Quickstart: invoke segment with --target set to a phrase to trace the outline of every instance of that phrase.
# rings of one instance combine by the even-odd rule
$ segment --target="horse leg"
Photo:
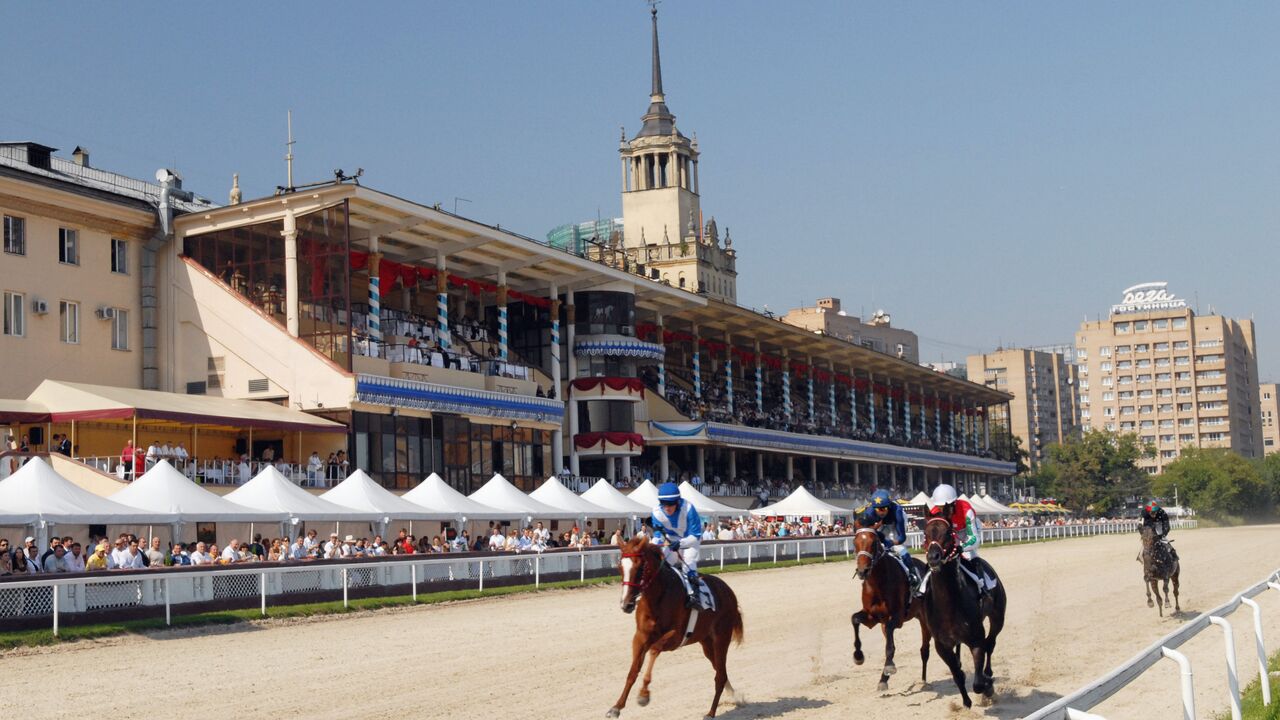
[[[648,650],[648,661],[637,700],[638,705],[646,707],[650,700],[650,694],[649,687],[651,680],[654,666],[657,658],[661,651],[656,645]]]
[[[953,679],[962,697],[964,707],[971,708],[972,703],[967,691],[965,674],[955,648],[949,646],[935,638],[935,649],[938,655],[951,671]]]
[[[986,655],[985,650],[985,639],[979,641],[976,645],[969,647],[974,665],[974,682],[973,689],[975,693],[990,696],[989,685],[989,680],[984,671]]]
[[[927,685],[927,666],[930,654],[931,633],[923,616],[918,618],[921,630],[922,642],[920,649],[920,654],[922,662],[922,668],[921,681],[922,685]]]
[[[874,625],[869,622],[865,611],[858,611],[851,616],[851,621],[853,626],[855,637],[853,659],[855,665],[859,665],[863,664],[865,660],[865,656],[863,652],[860,637],[860,625],[864,624],[869,628]]]
[[[1146,588],[1147,604],[1149,608],[1154,607],[1154,604],[1152,598],[1152,593],[1151,589],[1153,581],[1148,577],[1144,577],[1144,585]]]
[[[1175,600],[1175,612],[1180,614],[1181,612],[1180,608],[1179,589],[1180,582],[1179,581],[1180,569],[1176,567],[1172,577],[1174,598]]]
[[[885,639],[885,662],[877,689],[882,692],[888,689],[887,683],[889,676],[896,673],[896,666],[894,662],[896,647],[894,639],[894,633],[897,624],[893,618],[891,618],[882,623],[882,629]]]
[[[704,719],[710,719],[715,717],[719,702],[726,686],[731,687],[728,682],[726,662],[731,635],[727,634],[713,633],[702,641],[704,653],[711,662],[715,673],[715,691],[711,707]]]
[[[1164,599],[1164,607],[1166,608],[1170,607],[1170,581],[1168,576],[1166,576],[1163,581]]]
[[[1004,626],[1007,598],[1001,589],[999,594],[993,597],[993,610],[989,617],[989,628],[985,640],[985,664],[983,671],[987,678],[989,694],[994,690],[992,659],[997,637]]]
[[[641,664],[649,644],[649,637],[637,632],[633,639],[633,658],[622,693],[614,706],[609,709],[606,714],[606,718],[617,718],[625,704],[630,691],[639,673]]]
[[[1161,617],[1163,617],[1163,599],[1161,598],[1159,586],[1159,578],[1153,577],[1150,581],[1150,587],[1155,599],[1154,605],[1158,610]]]

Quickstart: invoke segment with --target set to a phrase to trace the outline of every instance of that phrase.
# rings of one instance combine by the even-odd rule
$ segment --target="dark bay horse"
[[[742,642],[743,622],[735,593],[717,576],[703,576],[716,599],[716,611],[700,611],[690,635],[686,637],[691,611],[687,607],[684,586],[674,570],[664,561],[661,550],[644,535],[638,535],[622,546],[620,569],[623,581],[622,610],[627,613],[635,612],[636,629],[632,642],[632,661],[621,696],[605,717],[619,717],[647,652],[649,659],[637,702],[643,707],[650,699],[649,687],[656,658],[661,652],[675,650],[687,644],[699,643],[715,671],[715,692],[707,718],[714,718],[723,691],[727,688],[737,703],[742,704],[727,677],[726,658],[731,641]]]
[[[932,516],[925,525],[924,540],[930,574],[922,601],[928,626],[932,633],[936,651],[950,669],[966,708],[972,707],[959,654],[962,643],[970,648],[974,663],[974,692],[990,697],[994,694],[992,659],[996,638],[1004,624],[1007,595],[1001,582],[980,603],[971,579],[962,576],[963,571],[959,565],[960,550],[950,520]],[[990,565],[979,559],[977,563],[993,578],[997,577]],[[984,619],[989,622],[989,630],[984,627]]]
[[[1157,541],[1154,530],[1146,525],[1140,531],[1142,546],[1143,577],[1147,590],[1147,607],[1158,607],[1162,617],[1163,609],[1169,607],[1170,587],[1170,579],[1172,581],[1175,612],[1180,613],[1179,586],[1180,563],[1170,547],[1165,543]],[[1163,580],[1164,595],[1162,601],[1159,584]],[[1152,593],[1156,596],[1153,602]]]
[[[851,616],[855,637],[853,660],[859,666],[866,660],[861,647],[860,626],[864,625],[869,629],[880,623],[885,637],[885,662],[877,689],[885,692],[889,676],[896,673],[894,631],[912,619],[919,620],[922,639],[920,654],[922,661],[921,683],[927,682],[927,667],[931,635],[923,611],[923,602],[911,602],[912,589],[907,575],[896,559],[891,557],[874,528],[862,527],[856,531],[854,541],[857,557],[856,575],[862,582],[862,609]],[[924,563],[912,558],[919,574],[923,576],[925,569]]]

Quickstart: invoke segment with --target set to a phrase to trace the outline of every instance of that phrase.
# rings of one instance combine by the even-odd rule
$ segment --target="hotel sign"
[[[1111,314],[1117,314],[1177,309],[1186,307],[1186,301],[1171,294],[1167,289],[1167,282],[1151,282],[1133,286],[1124,290],[1122,302],[1111,307]]]

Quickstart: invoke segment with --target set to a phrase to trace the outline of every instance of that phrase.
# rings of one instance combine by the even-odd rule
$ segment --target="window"
[[[1138,320],[1133,323],[1135,333],[1136,332],[1142,332],[1148,330],[1148,321],[1144,320]]]
[[[25,218],[6,215],[3,218],[3,244],[5,253],[19,255],[25,255]]]
[[[1163,444],[1172,444],[1175,440],[1175,436],[1172,434],[1162,434],[1160,437],[1160,442]]]
[[[127,241],[112,238],[111,241],[111,272],[121,274],[128,274],[128,245]]]
[[[1107,361],[1108,362],[1102,362],[1099,369],[1103,372],[1110,372],[1113,366],[1111,362]],[[1121,361],[1117,365],[1122,369],[1126,368],[1129,361]]]
[[[1171,403],[1161,403],[1158,409],[1160,413],[1172,413],[1174,410],[1174,405]],[[1170,423],[1173,421],[1169,421]]]
[[[1144,353],[1149,352],[1150,348],[1149,344],[1144,343],[1142,344],[1138,344],[1134,346],[1135,353]]]
[[[1136,380],[1140,383],[1148,383],[1152,381],[1152,374],[1138,374]]]
[[[1137,397],[1141,399],[1148,399],[1153,397],[1153,391],[1150,389],[1141,390],[1137,393]]]
[[[1115,355],[1129,354],[1131,351],[1131,346],[1127,345],[1119,345],[1115,347]]]
[[[1114,324],[1114,330],[1115,334],[1126,334],[1130,333],[1131,329],[1131,325],[1128,321]]]
[[[1114,393],[1109,391],[1103,393],[1103,398],[1102,398],[1104,402],[1111,401],[1114,399]]]
[[[1111,357],[1112,353],[1112,348],[1109,346],[1104,346],[1099,349],[1099,357]]]
[[[1178,330],[1181,329],[1185,329],[1187,326],[1187,318],[1184,317],[1180,318],[1172,318],[1172,329]]]
[[[79,326],[79,304],[74,302],[61,301],[59,305],[60,327],[60,340],[65,343],[72,344],[79,344],[78,332]]]
[[[3,314],[3,335],[20,337],[25,334],[25,296],[19,293],[5,292],[3,296],[4,305]]]
[[[1107,376],[1102,378],[1101,385],[1104,387],[1111,387],[1113,383],[1111,376]]]
[[[1114,432],[1116,428],[1114,423],[1105,423],[1104,427],[1106,431],[1110,432]]]
[[[1151,359],[1147,358],[1143,358],[1136,361],[1136,367],[1141,368],[1150,368],[1152,364]]]
[[[1169,323],[1168,319],[1156,319],[1153,324],[1153,328],[1156,330],[1164,330],[1168,329]]]
[[[112,349],[123,350],[129,350],[128,323],[128,311],[124,309],[115,308],[112,323]]]
[[[59,238],[59,262],[64,264],[75,265],[79,265],[78,248],[78,231],[70,228],[59,228],[58,234]]]
[[[1170,348],[1170,343],[1166,342],[1160,342],[1155,344],[1155,350],[1159,352],[1167,352]]]
[[[1162,382],[1168,382],[1170,379],[1170,373],[1166,372],[1162,372],[1156,374],[1157,381]]]
[[[1194,434],[1179,434],[1179,441],[1184,443],[1189,442],[1194,442]]]
[[[1166,357],[1160,357],[1155,360],[1155,366],[1161,368],[1165,367],[1169,367],[1171,364],[1170,358]]]

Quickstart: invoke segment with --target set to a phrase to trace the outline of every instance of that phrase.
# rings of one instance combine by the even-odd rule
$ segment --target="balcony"
[[[565,410],[564,404],[558,400],[468,385],[450,384],[361,372],[357,376],[356,401],[362,403],[428,411],[527,421],[553,429],[561,426]],[[438,380],[455,381],[462,379],[473,381],[475,377],[486,380],[491,378],[464,371],[440,368],[432,368],[439,373],[432,376]],[[495,385],[513,381],[503,378],[492,378]]]
[[[644,438],[641,434],[632,432],[586,432],[573,436],[573,441],[579,455],[589,457],[608,457],[637,456],[642,453],[646,443]]]
[[[645,386],[643,380],[636,378],[614,377],[587,377],[573,379],[570,384],[570,399],[574,401],[589,401],[612,400],[617,401],[640,402],[645,401]]]

